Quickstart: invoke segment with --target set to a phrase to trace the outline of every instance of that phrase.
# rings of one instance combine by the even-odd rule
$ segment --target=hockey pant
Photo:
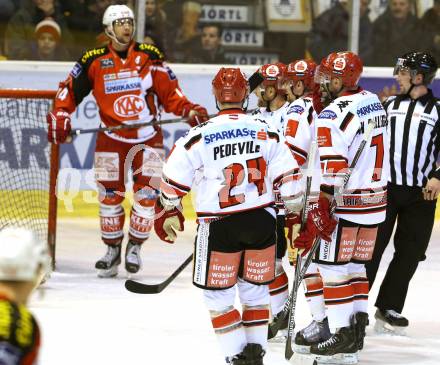
[[[127,143],[113,139],[102,133],[98,134],[94,159],[95,174],[99,191],[101,231],[103,242],[110,245],[122,242],[125,214],[122,204],[125,197],[125,184],[129,171],[132,171],[133,180],[134,202],[130,212],[129,239],[139,244],[143,243],[148,238],[153,225],[154,213],[154,206],[160,181],[162,161],[164,156],[162,139],[162,135],[159,131],[154,137],[141,144],[135,144]]]

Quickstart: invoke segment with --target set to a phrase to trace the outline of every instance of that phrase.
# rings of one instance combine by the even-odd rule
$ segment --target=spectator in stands
[[[0,53],[1,55],[4,51],[4,47],[3,45],[4,41],[4,37],[6,26],[6,25],[15,11],[15,4],[13,4],[17,1],[9,0],[0,0]]]
[[[331,8],[325,11],[314,20],[312,28],[308,38],[308,49],[314,60],[318,63],[331,52],[348,49],[349,16],[348,7],[349,7],[348,0],[340,0],[334,4]],[[365,64],[369,62],[372,53],[371,42],[371,37],[372,25],[368,15],[369,11],[369,6],[370,0],[361,0],[360,17],[359,42],[359,54]]]
[[[146,0],[145,3],[145,35],[149,35],[155,41],[155,45],[163,51],[168,49],[168,39],[169,31],[168,33],[169,26],[167,23],[167,18],[165,13],[158,5],[158,0]]]
[[[219,64],[224,64],[229,63],[225,57],[223,48],[221,44],[222,38],[222,27],[218,24],[207,24],[203,25],[201,35],[196,39],[185,58],[185,62],[192,63]]]
[[[437,62],[440,62],[440,0],[434,0],[434,4],[432,8],[428,9],[422,17],[421,22],[425,30],[425,34],[429,34],[431,39],[432,43],[431,47],[432,55],[436,58]]]
[[[106,8],[111,5],[117,3],[115,2],[121,3],[120,1],[112,0],[100,0],[90,1],[84,1],[83,5],[71,3],[70,10],[71,14],[68,20],[69,29],[74,33],[75,39],[78,45],[78,51],[82,52],[84,48],[91,48],[101,46],[103,46],[109,42],[108,37],[105,36],[102,23],[102,17]]]
[[[7,27],[5,37],[5,52],[9,59],[29,59],[31,56],[31,48],[34,41],[34,31],[37,24],[41,21],[49,17],[57,22],[61,29],[62,38],[61,43],[66,47],[73,47],[73,38],[68,30],[64,16],[59,10],[58,4],[53,0],[23,0],[20,7],[10,20]]]
[[[45,61],[65,61],[72,60],[65,47],[60,47],[61,29],[57,23],[50,19],[46,19],[37,24],[35,31],[35,36],[36,40],[31,51],[31,59]]]
[[[412,51],[418,50],[423,51],[429,48],[429,37],[423,34],[422,24],[416,16],[411,13],[412,0],[389,0],[389,6],[385,12],[377,18],[373,24],[372,40],[374,57],[372,61],[372,65],[377,66],[393,66],[399,55]]]
[[[175,36],[171,39],[173,39],[174,43],[170,48],[172,48],[174,53],[173,56],[173,60],[177,62],[184,62],[186,52],[192,45],[200,34],[199,32],[198,25],[201,12],[201,6],[199,2],[193,1],[184,1],[182,7],[182,15],[181,26],[177,30]]]

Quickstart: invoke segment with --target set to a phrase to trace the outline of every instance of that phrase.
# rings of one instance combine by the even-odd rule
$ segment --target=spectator
[[[348,49],[348,37],[349,23],[348,0],[340,0],[334,4],[331,8],[324,12],[314,20],[311,32],[310,31],[308,42],[308,49],[315,61],[318,62],[332,52]],[[369,11],[369,6],[370,0],[361,0],[360,17],[359,42],[359,53],[364,63],[368,63],[370,59],[372,51],[371,44],[371,39],[372,25],[368,15]]]
[[[185,62],[192,63],[221,64],[229,63],[225,57],[223,47],[221,46],[222,36],[222,30],[220,25],[216,24],[207,24],[202,27],[201,36],[196,39],[191,48],[190,46],[189,52],[185,58]]]
[[[50,61],[67,61],[71,59],[67,51],[64,47],[59,47],[61,36],[61,29],[57,23],[50,19],[46,19],[37,24],[35,31],[35,36],[36,40],[32,48],[31,59],[35,60]]]
[[[31,56],[31,48],[34,41],[34,34],[35,26],[41,21],[49,17],[56,21],[60,27],[62,35],[61,41],[65,47],[73,47],[73,39],[67,28],[67,24],[63,15],[59,10],[58,5],[54,0],[23,0],[22,5],[12,17],[7,26],[5,37],[5,52],[9,59],[29,59]]]
[[[429,34],[432,41],[431,50],[432,50],[432,54],[439,63],[440,59],[440,0],[434,0],[434,4],[432,8],[428,9],[423,16],[421,21],[425,29],[425,33]]]
[[[398,56],[404,53],[415,50],[424,50],[428,48],[428,44],[427,37],[422,34],[422,27],[420,21],[411,12],[412,0],[390,0],[388,9],[380,16],[376,20],[373,24],[372,38],[373,52],[374,58],[371,65],[378,66],[393,66]]]
[[[181,25],[177,30],[175,36],[173,37],[174,41],[174,45],[172,48],[174,52],[173,60],[177,62],[181,62],[184,60],[186,52],[185,52],[196,40],[199,35],[198,24],[201,12],[201,6],[198,2],[192,1],[185,1],[182,6],[182,21]]]
[[[13,0],[0,0],[0,55],[3,51],[3,49],[4,37],[6,25],[15,11],[15,5]]]
[[[145,33],[143,34],[150,36],[151,40],[154,40],[155,44],[163,51],[168,49],[168,31],[167,18],[165,13],[158,5],[157,0],[145,0]]]

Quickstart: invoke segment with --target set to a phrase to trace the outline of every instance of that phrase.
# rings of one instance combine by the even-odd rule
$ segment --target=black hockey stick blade
[[[133,293],[142,294],[156,294],[162,292],[182,271],[186,268],[193,258],[193,253],[176,269],[176,271],[171,274],[171,276],[161,283],[157,284],[149,284],[143,283],[136,281],[130,279],[125,281],[125,288],[129,291]]]

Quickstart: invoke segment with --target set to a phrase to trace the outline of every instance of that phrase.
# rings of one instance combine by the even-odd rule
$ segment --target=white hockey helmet
[[[40,279],[40,275],[47,273],[50,267],[50,258],[48,254],[47,244],[39,239],[34,232],[26,228],[12,227],[8,227],[0,230],[0,280],[11,281],[32,281]]]
[[[133,11],[129,7],[125,5],[111,5],[105,10],[102,22],[105,28],[105,32],[107,36],[108,36],[113,40],[121,44],[117,39],[115,35],[113,25],[115,20],[122,19],[133,19],[133,25],[135,25],[135,19]],[[134,35],[134,26],[133,30],[132,39]]]

